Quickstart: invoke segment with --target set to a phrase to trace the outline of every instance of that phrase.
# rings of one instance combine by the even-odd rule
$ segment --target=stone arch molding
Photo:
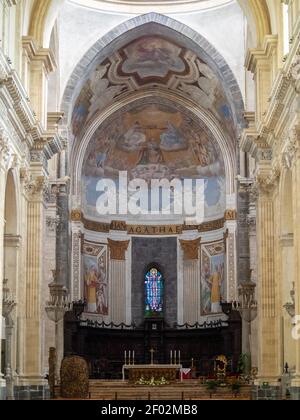
[[[50,39],[50,35],[57,16],[65,0],[34,0],[30,22],[29,35],[33,36],[42,47],[49,47]],[[252,30],[256,36],[257,45],[261,44],[265,36],[272,33],[269,5],[266,0],[237,0],[245,14]]]
[[[226,194],[230,196],[235,193],[235,184],[236,164],[235,151],[234,146],[225,135],[217,119],[208,111],[200,107],[195,107],[192,102],[184,98],[180,98],[172,92],[159,92],[150,90],[146,92],[137,92],[129,98],[117,101],[106,109],[97,114],[90,123],[81,139],[75,143],[74,147],[71,154],[70,169],[70,173],[72,173],[72,182],[71,186],[72,204],[73,208],[80,208],[81,200],[81,182],[82,170],[85,156],[89,143],[97,129],[112,115],[126,106],[148,98],[158,98],[161,102],[165,101],[171,103],[175,101],[197,118],[201,119],[208,128],[219,146],[224,160],[226,180]]]
[[[72,110],[76,97],[84,83],[88,75],[95,65],[96,61],[99,63],[109,56],[115,50],[120,48],[120,44],[125,44],[139,37],[138,36],[147,34],[147,30],[151,29],[151,24],[157,25],[156,29],[175,37],[179,34],[181,35],[181,43],[186,47],[191,49],[206,61],[220,78],[224,89],[234,107],[236,122],[242,129],[243,125],[243,117],[244,105],[242,95],[237,81],[231,69],[219,52],[200,34],[184,24],[166,16],[155,13],[149,13],[129,20],[121,24],[98,40],[86,53],[77,65],[74,70],[65,89],[61,104],[61,110],[65,113],[64,123],[67,127],[70,123]]]

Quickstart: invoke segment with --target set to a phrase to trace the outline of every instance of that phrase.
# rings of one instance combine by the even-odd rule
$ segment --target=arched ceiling
[[[92,66],[85,70],[85,78],[74,99],[74,106],[71,121],[72,130],[74,137],[80,138],[97,113],[101,112],[107,107],[118,100],[123,99],[137,92],[146,92],[150,89],[158,92],[167,91],[175,93],[179,97],[184,97],[190,100],[193,104],[206,110],[216,118],[234,144],[237,124],[243,110],[241,106],[240,115],[236,111],[232,98],[226,90],[226,86],[220,75],[202,58],[194,52],[179,43],[180,37],[172,38],[173,33],[169,31],[168,36],[161,35],[157,25],[149,27],[143,33],[149,32],[149,35],[140,36],[113,52],[106,58],[95,59]]]
[[[67,0],[34,0],[32,8],[29,31],[28,35],[32,36],[41,46],[48,47],[50,42],[50,35],[58,13],[62,5]],[[271,22],[270,17],[277,13],[276,8],[272,1],[267,4],[266,0],[237,0],[248,19],[249,24],[252,28],[257,38],[257,45],[261,44],[265,36],[272,33]],[[217,0],[203,0],[203,2],[215,1]],[[270,6],[273,10],[268,10]],[[181,0],[182,3],[185,0]]]

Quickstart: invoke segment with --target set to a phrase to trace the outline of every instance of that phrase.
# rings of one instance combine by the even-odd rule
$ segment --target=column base
[[[6,400],[6,382],[1,376],[0,379],[0,400]]]
[[[280,386],[274,386],[268,385],[270,386],[262,385],[254,385],[252,389],[252,393],[251,395],[253,400],[259,401],[260,400],[281,400],[282,398],[282,391]]]
[[[15,400],[50,400],[50,392],[48,382],[44,379],[37,377],[20,377],[18,381],[18,385],[14,387]]]

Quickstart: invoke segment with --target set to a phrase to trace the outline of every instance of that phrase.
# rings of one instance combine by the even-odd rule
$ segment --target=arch
[[[35,0],[33,6],[30,24],[30,34],[43,46],[47,47],[47,38],[50,37],[45,35],[51,33],[54,22],[57,15],[65,0]],[[271,23],[269,9],[266,0],[237,0],[245,14],[249,22],[253,22],[257,37],[257,45],[261,44],[265,36],[272,33]],[[48,20],[48,16],[51,10],[52,8],[52,19]],[[48,21],[48,25],[46,25],[47,19]]]
[[[244,119],[243,118],[244,104],[239,85],[231,69],[219,52],[200,34],[184,24],[166,16],[155,13],[151,13],[128,20],[116,27],[101,38],[92,46],[82,58],[75,68],[65,89],[61,104],[61,109],[65,115],[64,122],[67,126],[70,121],[72,108],[77,94],[89,73],[95,64],[95,61],[100,62],[106,58],[115,48],[120,48],[120,44],[125,44],[135,39],[142,34],[145,35],[154,31],[161,35],[172,35],[176,38],[179,33],[181,36],[180,44],[193,51],[205,60],[208,65],[216,72],[223,82],[223,87],[234,105],[234,111],[237,122],[242,128]],[[154,29],[151,25],[155,25]]]
[[[186,109],[204,122],[218,143],[224,160],[226,179],[226,190],[227,194],[232,194],[235,190],[235,176],[236,170],[235,147],[233,143],[226,137],[217,119],[209,112],[199,106],[195,107],[194,103],[171,92],[161,91],[158,97],[157,90],[149,90],[146,92],[137,92],[128,98],[116,102],[105,110],[100,112],[91,122],[80,141],[76,142],[72,151],[70,161],[70,173],[74,174],[71,187],[71,194],[77,197],[81,197],[81,177],[84,158],[86,150],[91,139],[98,127],[109,117],[114,113],[122,108],[126,105],[131,104],[147,97],[152,98],[159,97],[160,101],[171,101],[179,103]]]

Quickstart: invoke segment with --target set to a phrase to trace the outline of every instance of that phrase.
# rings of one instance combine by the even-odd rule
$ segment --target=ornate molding
[[[180,240],[180,242],[183,252],[184,256],[184,260],[189,261],[194,260],[198,260],[199,258],[199,250],[201,242],[201,238],[197,238],[199,239],[189,241],[187,240]]]
[[[46,200],[48,193],[49,193],[48,188],[48,181],[46,177],[44,176],[39,176],[33,179],[31,178],[25,182],[24,187],[29,199],[42,198]]]
[[[82,213],[80,209],[75,209],[71,211],[71,215],[70,218],[72,222],[81,222],[82,220]]]
[[[4,168],[6,168],[7,169],[10,163],[12,155],[12,152],[9,143],[9,139],[7,134],[3,128],[0,128],[0,164],[3,164]]]
[[[271,195],[276,187],[278,186],[281,173],[280,166],[275,167],[267,170],[263,170],[259,171],[256,177],[255,182],[257,188],[260,195],[262,194],[265,195]]]
[[[57,229],[60,223],[60,217],[58,216],[47,216],[46,219],[46,225],[49,232],[56,232]]]
[[[225,211],[225,216],[224,214],[225,220],[226,221],[232,221],[237,220],[237,211],[234,209],[229,209]]]
[[[130,242],[129,240],[127,241],[116,241],[109,239],[108,240],[108,244],[110,252],[110,256],[111,260],[116,260],[123,261],[126,259],[125,256],[127,250]]]

